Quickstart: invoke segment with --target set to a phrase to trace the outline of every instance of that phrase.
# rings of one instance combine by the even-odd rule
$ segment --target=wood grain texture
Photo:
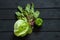
[[[60,9],[36,9],[34,10],[39,10],[40,12],[40,17],[44,19],[50,19],[48,18],[52,19],[56,19],[54,18],[59,19],[60,19]],[[0,19],[16,19],[15,11],[16,13],[17,9],[16,9],[14,10],[0,10]]]
[[[0,32],[0,40],[11,40],[12,36],[13,33],[11,32]]]
[[[35,32],[33,33],[32,33],[30,37],[27,39],[34,40],[60,40],[60,32]]]
[[[24,5],[25,7],[27,3],[34,3],[35,4],[35,8],[56,8],[60,7],[60,0],[18,0],[18,5],[20,5],[24,7]]]
[[[0,0],[0,40],[60,40],[60,0]],[[44,22],[42,26],[40,27],[42,28],[36,28],[38,29],[35,28],[32,34],[27,36],[28,37],[19,38],[15,36],[14,36],[13,32],[14,28],[14,24],[16,20],[15,12],[17,11],[17,6],[19,5],[23,7],[24,8],[28,2],[29,3],[31,4],[33,2],[35,6],[35,10],[39,10],[41,12],[39,17],[43,18]]]
[[[15,11],[17,10],[0,10],[0,19],[15,19]]]
[[[27,3],[32,3],[32,1],[35,5],[35,8],[55,8],[60,7],[60,0],[0,0],[0,8],[17,8],[17,5],[20,5],[24,7],[24,5],[25,7]]]
[[[0,20],[0,31],[13,31],[14,27],[15,20]]]
[[[12,34],[14,33],[12,32],[0,32],[0,40],[60,40],[60,32],[33,32],[32,34],[27,36],[23,38],[18,38]]]
[[[0,0],[0,8],[16,8],[17,6],[17,0]]]

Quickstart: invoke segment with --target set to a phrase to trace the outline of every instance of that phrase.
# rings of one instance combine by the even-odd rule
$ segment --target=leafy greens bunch
[[[16,12],[17,18],[18,20],[15,22],[14,27],[14,33],[17,37],[21,36],[22,37],[26,36],[27,34],[31,34],[32,32],[33,27],[34,29],[34,25],[38,25],[36,26],[39,27],[42,25],[43,21],[42,19],[38,17],[40,13],[39,11],[35,11],[34,9],[34,5],[33,2],[30,6],[30,4],[27,4],[26,8],[24,9],[20,6],[18,6],[18,10],[20,10]]]

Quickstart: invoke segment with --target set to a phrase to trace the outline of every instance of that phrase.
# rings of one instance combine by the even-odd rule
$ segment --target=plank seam
[[[53,7],[51,8],[33,8],[36,9],[60,9],[60,7]],[[0,8],[0,10],[14,10],[18,8],[16,8]]]

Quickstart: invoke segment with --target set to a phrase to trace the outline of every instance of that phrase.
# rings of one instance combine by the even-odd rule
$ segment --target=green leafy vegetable
[[[33,14],[35,18],[39,18],[38,17],[40,13],[41,12],[37,11]]]
[[[31,13],[34,13],[34,6],[32,2],[31,11],[30,9]]]
[[[41,26],[43,22],[44,21],[40,18],[38,18],[35,20],[35,24],[38,26]]]
[[[31,34],[33,30],[32,29],[34,28],[34,24],[40,27],[42,25],[43,21],[41,18],[38,18],[40,13],[39,11],[35,11],[34,8],[34,4],[32,2],[32,5],[28,4],[27,5],[25,9],[24,9],[20,6],[18,6],[18,10],[20,11],[15,12],[17,16],[17,19],[19,19],[15,22],[14,27],[14,34],[19,37],[19,36],[23,37],[27,35],[27,34]]]
[[[27,4],[26,8],[24,9],[28,12],[30,12],[30,4]]]
[[[18,6],[18,9],[22,12],[23,12],[23,8],[20,6]]]
[[[23,20],[19,20],[15,22],[17,23],[14,24],[14,34],[17,36],[25,36],[27,33],[29,29],[29,24]]]

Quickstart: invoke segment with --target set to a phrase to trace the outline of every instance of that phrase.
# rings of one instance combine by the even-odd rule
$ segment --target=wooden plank
[[[50,19],[48,18],[55,19],[53,18],[60,19],[60,9],[36,9],[34,10],[38,10],[42,13],[40,13],[40,17],[44,19]],[[16,9],[14,10],[0,10],[0,19],[16,19],[15,11],[16,13],[17,9]]]
[[[60,0],[18,0],[17,4],[18,2],[18,5],[25,7],[27,3],[34,3],[35,4],[35,8],[55,8],[60,7]]]
[[[15,14],[16,10],[0,10],[0,19],[15,19]]]
[[[38,31],[45,31],[43,32],[48,31],[60,31],[60,20],[44,20],[44,22],[42,26],[40,27],[42,28],[37,28],[36,30],[36,28],[33,30]],[[16,20],[0,20],[0,31],[13,31],[14,29],[14,24]]]
[[[11,40],[12,36],[12,32],[0,32],[0,40]]]
[[[0,40],[60,40],[60,32],[33,32],[32,34],[22,38],[19,38],[13,35],[13,32],[0,32]]]
[[[41,31],[60,31],[60,20],[44,20],[44,21]]]
[[[0,8],[16,8],[17,6],[17,0],[0,0]]]
[[[15,20],[0,20],[0,31],[13,31],[14,27]]]
[[[60,32],[34,32],[36,33],[32,33],[30,37],[27,39],[34,40],[60,40]]]
[[[60,9],[40,9],[38,10],[42,13],[40,13],[40,17],[45,18],[52,18],[52,19],[56,18],[60,18]]]
[[[32,3],[32,1],[35,5],[35,8],[55,8],[59,7],[60,9],[60,0],[0,0],[0,8],[17,8],[18,4],[19,5],[23,7],[25,7],[27,3]]]

